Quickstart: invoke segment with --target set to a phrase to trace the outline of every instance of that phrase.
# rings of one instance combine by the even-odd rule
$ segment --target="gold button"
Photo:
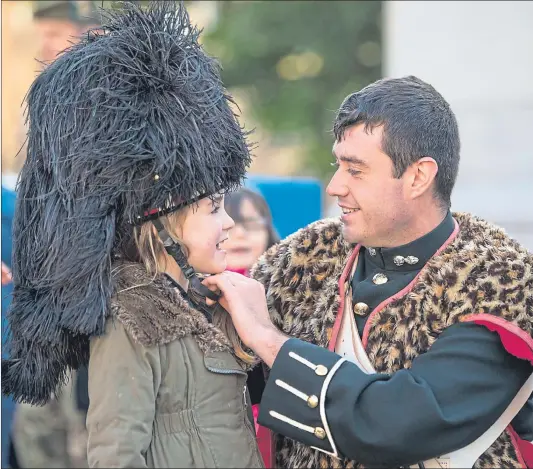
[[[315,395],[311,395],[307,400],[307,405],[311,408],[316,408],[318,405],[319,401],[317,396]]]
[[[314,430],[314,434],[317,438],[321,439],[325,439],[326,435],[326,433],[324,429],[320,427],[316,427]]]
[[[362,302],[359,302],[355,304],[353,309],[355,314],[362,316],[366,315],[368,313],[369,307],[366,303]]]
[[[315,369],[315,373],[320,376],[324,376],[327,375],[328,371],[328,370],[325,366],[321,365],[317,365],[317,366]]]
[[[379,285],[384,284],[388,282],[388,279],[386,275],[382,273],[377,273],[379,274],[374,275],[372,280],[374,284]]]

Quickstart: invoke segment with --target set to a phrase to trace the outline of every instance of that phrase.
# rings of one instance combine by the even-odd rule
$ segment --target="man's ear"
[[[407,169],[408,175],[407,181],[408,185],[407,189],[409,197],[413,199],[420,197],[428,191],[433,184],[438,170],[438,164],[432,157],[423,157],[414,163]]]

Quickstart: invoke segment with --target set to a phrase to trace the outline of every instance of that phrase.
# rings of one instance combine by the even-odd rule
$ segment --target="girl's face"
[[[241,222],[237,223],[232,231],[230,240],[225,243],[225,248],[228,255],[228,268],[233,270],[242,269],[250,269],[262,254],[266,251],[268,243],[268,232],[266,222],[250,200],[243,198],[240,208]]]
[[[196,207],[192,206],[188,208],[187,212],[181,224],[181,240],[188,250],[188,261],[197,273],[214,274],[223,272],[227,267],[226,252],[222,245],[229,237],[229,232],[235,225],[233,220],[226,212],[224,208],[224,197],[220,196],[212,201],[208,198],[201,199]]]

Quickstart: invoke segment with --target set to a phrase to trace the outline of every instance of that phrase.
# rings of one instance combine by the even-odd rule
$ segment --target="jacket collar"
[[[142,264],[119,260],[113,266],[112,273],[115,284],[115,293],[111,301],[112,316],[119,320],[126,328],[136,342],[148,347],[167,344],[175,340],[192,335],[206,356],[219,356],[221,352],[229,352],[234,356],[234,350],[224,333],[213,324],[208,322],[204,315],[193,307],[189,303],[165,275],[149,276]],[[236,358],[243,369],[246,365]]]
[[[390,248],[368,247],[363,250],[365,262],[372,264],[383,270],[404,272],[411,271],[420,270],[430,259],[444,243],[454,230],[455,227],[452,215],[449,211],[448,213],[438,226],[425,235],[405,245]]]

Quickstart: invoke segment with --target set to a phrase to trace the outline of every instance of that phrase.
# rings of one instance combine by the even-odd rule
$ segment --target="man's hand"
[[[248,346],[258,354],[270,368],[280,348],[288,338],[276,329],[270,319],[266,302],[264,287],[261,283],[237,273],[228,272],[223,273],[208,277],[201,282],[213,291],[219,290],[222,294],[219,303],[231,315],[236,330],[244,344]],[[214,303],[207,299],[209,305]]]
[[[7,265],[2,262],[1,265],[1,285],[4,286],[8,285],[12,281],[12,277],[11,272]]]

